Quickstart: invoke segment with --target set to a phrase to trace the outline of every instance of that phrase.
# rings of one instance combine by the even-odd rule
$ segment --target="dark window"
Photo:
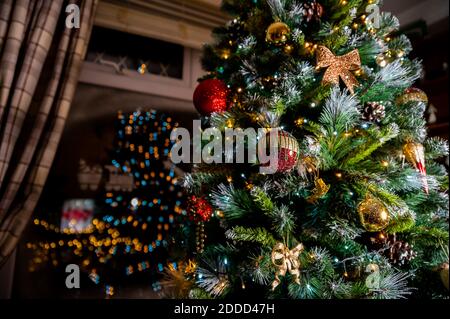
[[[96,26],[93,29],[86,60],[110,66],[112,62],[120,69],[130,69],[143,74],[147,73],[181,79],[183,67],[183,46],[171,43],[136,35]]]

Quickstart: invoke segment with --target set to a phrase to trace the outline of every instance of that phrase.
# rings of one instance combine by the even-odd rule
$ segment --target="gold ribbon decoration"
[[[291,250],[282,243],[280,242],[273,247],[271,258],[272,262],[278,269],[275,275],[275,279],[272,284],[272,291],[281,283],[280,276],[285,276],[288,271],[294,278],[294,281],[298,284],[300,284],[300,263],[298,259],[299,255],[304,248],[301,243]]]
[[[328,185],[320,178],[316,178],[314,181],[315,187],[313,190],[311,195],[307,198],[307,202],[314,204],[321,198],[327,194],[330,188],[330,185]]]
[[[317,68],[327,68],[323,77],[322,82],[324,84],[330,84],[339,85],[339,79],[340,77],[351,93],[354,94],[354,90],[353,88],[359,84],[357,80],[351,71],[358,70],[361,66],[361,62],[358,50],[356,49],[342,56],[335,56],[326,46],[318,46],[316,51],[317,53]]]

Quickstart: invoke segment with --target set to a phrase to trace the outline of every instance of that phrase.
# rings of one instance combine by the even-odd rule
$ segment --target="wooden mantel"
[[[211,41],[211,31],[214,27],[222,25],[228,20],[227,16],[221,12],[218,5],[219,1],[209,0],[133,0],[124,1],[110,0],[102,0],[99,4],[95,20],[96,25],[121,31],[179,44],[194,49],[201,49],[202,45]]]

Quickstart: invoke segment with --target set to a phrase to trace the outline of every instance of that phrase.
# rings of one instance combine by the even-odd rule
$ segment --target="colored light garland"
[[[49,239],[27,243],[27,248],[32,249],[34,254],[29,270],[34,271],[41,265],[50,261],[55,266],[63,263],[57,258],[63,259],[70,255],[71,260],[79,259],[79,265],[87,272],[93,283],[105,282],[104,291],[107,297],[111,297],[117,293],[117,285],[112,286],[104,272],[118,271],[126,277],[138,273],[150,271],[152,275],[163,272],[165,263],[162,259],[168,259],[166,249],[173,238],[168,238],[172,227],[180,224],[186,214],[181,186],[178,185],[174,166],[168,168],[162,161],[169,158],[172,144],[169,138],[171,130],[177,126],[171,118],[153,111],[137,111],[127,115],[119,112],[116,124],[116,136],[112,163],[120,173],[132,175],[136,186],[132,192],[107,191],[105,195],[103,213],[97,213],[90,225],[79,232],[70,226],[76,225],[76,220],[69,221],[69,227],[63,229],[45,220],[35,218],[34,225],[49,233]],[[171,267],[177,267],[177,263],[170,262]],[[111,264],[103,270],[105,264]]]

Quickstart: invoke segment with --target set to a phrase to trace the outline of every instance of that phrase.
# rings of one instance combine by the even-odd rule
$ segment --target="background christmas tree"
[[[32,268],[37,268],[36,261],[41,265],[51,263],[56,266],[72,263],[79,265],[94,283],[104,288],[106,295],[114,295],[118,289],[134,283],[138,283],[156,291],[160,289],[161,273],[168,264],[173,269],[177,268],[177,261],[183,254],[183,248],[186,244],[177,234],[185,225],[184,195],[177,181],[176,167],[168,160],[171,147],[170,133],[177,125],[170,116],[154,111],[136,111],[129,114],[119,113],[115,124],[116,134],[111,153],[112,163],[105,172],[106,184],[97,202],[95,214],[91,224],[80,233],[75,231],[77,221],[73,220],[69,228],[62,229],[51,225],[46,221],[35,220],[35,224],[45,229],[38,243],[28,243],[29,247],[35,250]]]
[[[437,138],[427,138],[423,114],[428,101],[424,92],[411,86],[421,75],[420,61],[407,59],[412,47],[406,36],[398,33],[399,22],[391,13],[379,13],[380,2],[357,0],[302,1],[298,0],[225,0],[222,7],[235,18],[225,26],[214,31],[215,42],[205,47],[203,63],[208,75],[202,79],[194,95],[194,102],[202,117],[203,128],[256,128],[279,129],[279,171],[272,175],[261,175],[256,164],[200,164],[185,179],[185,186],[192,194],[189,212],[197,221],[200,228],[206,227],[206,237],[199,232],[195,276],[182,271],[168,272],[168,281],[174,288],[186,278],[192,285],[179,285],[181,291],[193,298],[219,298],[242,295],[290,298],[448,298],[448,179],[446,169],[435,160],[448,155],[447,142]]]

